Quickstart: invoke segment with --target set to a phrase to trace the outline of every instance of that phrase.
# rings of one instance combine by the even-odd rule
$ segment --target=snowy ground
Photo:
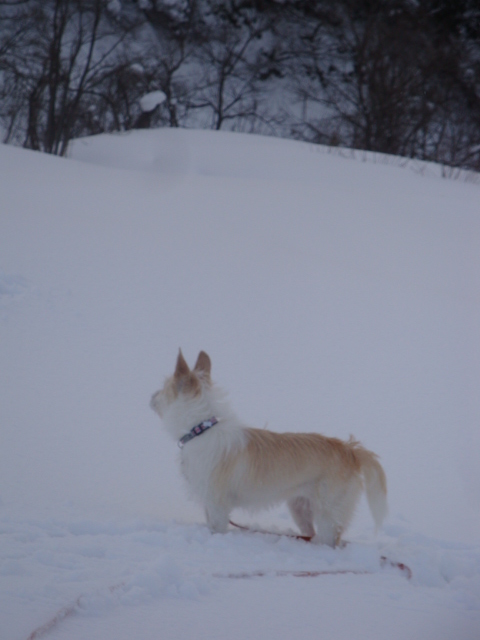
[[[143,640],[306,637],[405,640],[476,640],[480,635],[480,467],[479,396],[480,186],[419,175],[408,169],[345,159],[308,144],[217,132],[160,130],[77,140],[67,160],[5,146],[0,151],[0,639]],[[330,550],[289,539],[238,532],[212,536],[205,527],[201,510],[189,502],[176,465],[177,450],[148,406],[150,396],[172,370],[179,345],[191,362],[202,348],[212,356],[214,379],[228,390],[237,412],[250,424],[278,430],[314,430],[344,438],[351,433],[380,455],[389,481],[390,517],[377,538],[363,502],[343,550]],[[286,530],[292,526],[285,509],[259,515],[235,514],[238,520]],[[380,567],[380,555],[411,567],[411,580],[392,566]],[[296,577],[278,572],[323,571],[318,577]],[[265,576],[235,579],[225,576],[253,572]]]

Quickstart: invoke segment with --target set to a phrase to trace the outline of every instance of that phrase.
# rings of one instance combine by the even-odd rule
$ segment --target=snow
[[[119,0],[109,0],[107,3],[107,9],[111,12],[116,15],[120,14],[122,12],[122,8],[121,1]]]
[[[310,144],[229,133],[165,129],[76,140],[67,160],[4,145],[0,146],[0,628],[4,639],[196,638],[285,638],[315,634],[323,638],[476,639],[480,634],[480,450],[478,382],[480,363],[478,339],[480,269],[478,185],[423,175],[398,166],[355,161]],[[151,394],[172,371],[179,346],[191,363],[202,348],[213,358],[213,378],[228,390],[235,409],[248,423],[281,431],[313,430],[346,439],[352,433],[380,456],[389,480],[390,516],[377,538],[365,503],[361,504],[344,549],[331,550],[290,539],[233,530],[224,536],[209,534],[201,510],[189,501],[177,464],[178,450],[148,406]],[[234,513],[236,520],[284,531],[293,526],[285,509],[262,514]],[[411,581],[394,566],[380,567],[381,555],[412,568]],[[310,578],[278,574],[297,571],[339,571]],[[248,578],[218,577],[250,572],[266,575]]]
[[[161,104],[166,100],[166,96],[164,92],[158,90],[145,94],[140,100],[140,107],[143,112],[149,112],[154,110],[157,106]]]

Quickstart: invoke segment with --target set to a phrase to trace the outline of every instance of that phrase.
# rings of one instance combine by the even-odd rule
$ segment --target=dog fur
[[[385,473],[376,456],[351,437],[348,442],[314,433],[277,433],[245,426],[237,418],[229,406],[224,392],[211,382],[211,360],[205,352],[200,352],[195,367],[191,371],[180,350],[174,374],[165,381],[164,388],[152,395],[151,406],[161,418],[169,433],[177,440],[189,432],[192,427],[214,416],[219,420],[217,425],[187,443],[181,451],[182,471],[193,494],[204,506],[208,525],[213,532],[227,532],[231,510],[238,507],[253,510],[267,508],[285,501],[295,522],[304,536],[314,536],[314,541],[332,546],[340,544],[342,534],[350,523],[362,491],[365,487],[369,507],[377,528],[382,524],[387,512]]]

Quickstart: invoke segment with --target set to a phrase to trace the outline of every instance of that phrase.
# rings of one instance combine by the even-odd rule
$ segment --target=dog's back
[[[341,535],[350,522],[363,487],[365,486],[368,501],[376,526],[380,526],[387,512],[385,474],[375,454],[369,451],[352,438],[347,442],[314,433],[278,433],[260,429],[244,428],[246,438],[244,447],[226,455],[212,475],[212,491],[220,503],[230,503],[230,508],[239,507],[250,509],[268,508],[274,504],[286,501],[295,521],[304,535],[318,535],[321,542],[333,545],[339,542]]]

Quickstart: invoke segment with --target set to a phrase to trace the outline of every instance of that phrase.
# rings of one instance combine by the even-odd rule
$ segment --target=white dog
[[[268,508],[285,500],[292,516],[304,536],[316,537],[314,541],[334,546],[340,543],[342,534],[349,524],[365,483],[367,499],[376,527],[380,526],[387,512],[385,473],[375,454],[364,448],[351,437],[347,442],[313,433],[277,433],[245,426],[235,416],[225,399],[225,394],[211,382],[211,360],[205,352],[200,352],[194,369],[190,370],[180,350],[173,376],[166,380],[163,389],[153,395],[151,405],[181,447],[182,470],[193,493],[204,506],[208,525],[213,532],[227,532],[229,515],[235,507],[250,509]]]

